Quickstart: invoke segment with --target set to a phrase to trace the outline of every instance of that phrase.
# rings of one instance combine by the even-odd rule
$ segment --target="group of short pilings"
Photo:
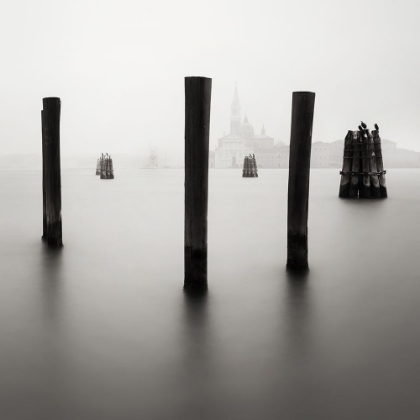
[[[256,160],[255,155],[249,155],[244,158],[243,170],[243,174],[242,177],[258,177],[258,172]]]
[[[184,291],[191,293],[201,293],[207,291],[207,235],[209,136],[212,79],[204,77],[185,77],[185,208],[184,231]],[[292,119],[289,170],[288,201],[287,268],[295,270],[308,270],[307,230],[310,158],[315,92],[294,92],[292,103]],[[43,181],[44,203],[44,238],[51,247],[62,247],[61,214],[60,151],[60,110],[61,102],[59,98],[43,98],[44,107],[42,114]],[[112,167],[112,159],[102,155],[99,162],[110,162]],[[108,171],[104,165],[99,165],[102,179],[103,170]]]
[[[349,130],[345,138],[342,171],[340,171],[341,177],[339,196],[341,198],[387,198],[387,193],[386,180],[382,154],[381,141],[379,133],[379,128],[375,123],[375,130],[370,131],[362,121],[358,131],[353,131]]]
[[[100,179],[114,179],[113,161],[112,160],[111,156],[106,153],[105,155],[102,153],[100,158],[97,161],[96,171],[96,175],[100,175]]]

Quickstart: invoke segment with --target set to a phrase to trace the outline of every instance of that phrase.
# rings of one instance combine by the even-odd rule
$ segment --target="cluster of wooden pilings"
[[[386,171],[384,171],[381,144],[381,139],[379,135],[379,127],[375,123],[375,130],[370,131],[362,121],[358,131],[353,131],[349,130],[345,138],[342,171],[340,171],[341,177],[339,196],[341,198],[387,198],[386,178],[385,177]]]
[[[203,77],[185,77],[185,208],[184,231],[184,289],[188,292],[202,292],[207,290],[207,234],[209,135],[212,79]],[[289,170],[288,201],[287,268],[300,270],[308,268],[307,227],[311,145],[315,92],[293,92],[292,119]],[[60,150],[60,112],[61,102],[59,98],[43,98],[44,108],[42,112],[43,185],[44,211],[44,237],[50,246],[55,247],[62,246],[61,219]],[[99,167],[101,179],[113,179],[112,160],[110,156],[101,154]]]
[[[258,172],[255,155],[249,155],[244,158],[243,170],[243,174],[242,177],[258,177]]]
[[[107,154],[101,154],[101,157],[97,160],[96,175],[100,175],[100,179],[114,179],[113,161],[112,160],[111,156]]]

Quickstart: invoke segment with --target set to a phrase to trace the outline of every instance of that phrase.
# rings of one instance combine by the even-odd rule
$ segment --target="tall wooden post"
[[[374,145],[373,136],[369,130],[367,130],[368,140],[368,147],[370,159],[370,169],[371,175],[370,174],[371,198],[380,198],[380,190],[379,179],[377,174],[377,166],[376,157],[374,149]]]
[[[60,125],[61,103],[60,98],[52,98],[43,98],[42,124],[43,142],[43,189],[45,189],[46,227],[46,239],[49,246],[58,248],[62,246],[62,231],[61,208],[61,178],[60,155]]]
[[[362,139],[362,171],[363,173],[362,178],[362,182],[360,186],[359,197],[362,198],[370,198],[370,174],[369,176],[370,168],[369,140],[368,137],[367,130],[363,130],[361,133]]]
[[[185,77],[185,225],[184,248],[184,289],[188,291],[202,291],[207,289],[207,221],[208,199],[208,172],[209,150],[209,135],[212,79],[203,77]]]
[[[349,130],[345,138],[344,144],[343,161],[339,195],[340,198],[345,198],[349,197],[350,186],[351,174],[352,161],[353,155],[353,131]]]
[[[385,173],[383,173],[384,169],[383,165],[383,161],[381,145],[381,139],[379,135],[379,131],[373,129],[372,133],[373,137],[375,154],[377,167],[377,171],[382,173],[379,175],[380,195],[381,198],[387,198],[387,191]]]
[[[308,269],[308,245],[307,232],[309,185],[311,146],[313,120],[315,97],[315,93],[311,92],[293,92],[289,168],[288,202],[287,268],[295,269]]]
[[[360,177],[359,173],[361,169],[361,136],[360,131],[353,131],[353,152],[352,169],[352,173],[350,185],[349,196],[351,198],[357,198],[359,193],[359,181]]]
[[[44,128],[45,124],[44,119],[44,113],[41,109],[41,116],[42,138],[42,180],[43,202],[43,231],[42,240],[47,242],[47,219],[46,198],[46,167],[45,158],[46,154],[45,147],[45,141]]]

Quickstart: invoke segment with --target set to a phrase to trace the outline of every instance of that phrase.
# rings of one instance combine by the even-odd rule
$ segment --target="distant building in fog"
[[[215,152],[211,150],[209,150],[209,168],[214,168],[215,166]]]
[[[155,150],[151,150],[151,154],[149,156],[148,165],[147,163],[147,168],[158,168],[158,158],[157,154]]]
[[[265,127],[262,127],[260,134],[256,134],[246,115],[242,121],[238,92],[236,86],[231,106],[230,125],[230,132],[219,139],[214,153],[210,151],[209,168],[233,168],[242,167],[245,156],[255,153],[258,168],[287,168],[289,164],[289,146],[282,143],[274,145],[274,138],[266,134]],[[312,143],[311,168],[341,168],[343,162],[344,140],[338,140],[331,143],[317,141]],[[404,149],[398,149],[395,142],[384,139],[382,144],[384,167],[420,167],[420,153]]]
[[[242,167],[245,156],[251,154],[255,154],[258,166],[265,165],[259,162],[263,160],[266,166],[273,166],[274,162],[279,163],[281,158],[275,157],[281,152],[278,147],[274,147],[274,138],[267,135],[263,125],[260,134],[255,134],[254,128],[245,115],[242,122],[241,110],[237,88],[235,87],[233,100],[231,105],[230,128],[230,133],[224,136],[218,140],[218,146],[215,151],[215,168],[229,168]]]
[[[331,167],[331,148],[329,143],[317,141],[312,143],[311,154],[311,167]]]

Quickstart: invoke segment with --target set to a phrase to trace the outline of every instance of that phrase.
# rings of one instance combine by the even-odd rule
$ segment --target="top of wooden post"
[[[47,97],[43,98],[43,107],[44,109],[49,108],[56,108],[60,107],[61,103],[61,99],[58,97]]]
[[[201,76],[186,76],[185,79],[203,79],[210,80],[212,79],[207,77]]]
[[[302,94],[315,95],[315,92],[307,91],[296,91],[292,93],[295,94]]]

